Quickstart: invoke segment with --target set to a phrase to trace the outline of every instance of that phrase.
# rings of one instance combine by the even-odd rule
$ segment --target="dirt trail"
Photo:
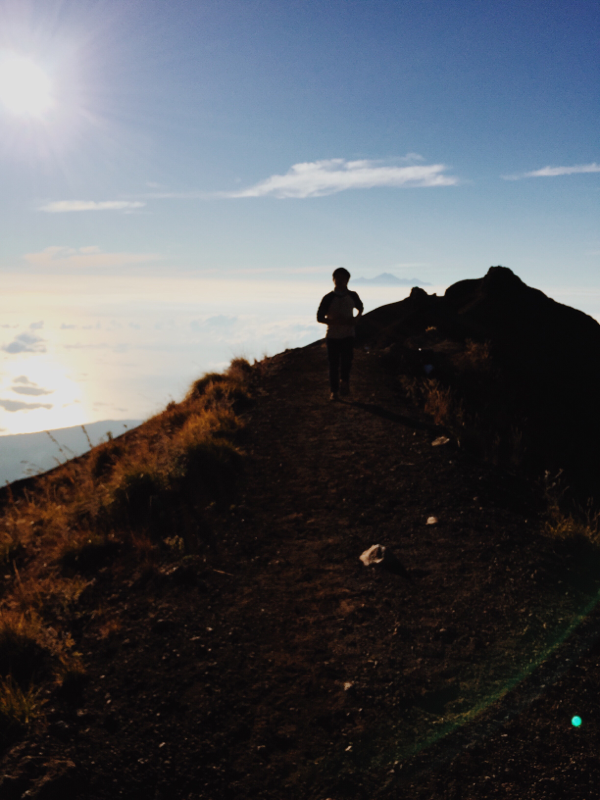
[[[477,701],[523,669],[546,634],[548,592],[556,582],[556,558],[540,562],[542,543],[530,488],[513,477],[468,459],[453,445],[431,446],[439,432],[402,401],[375,354],[357,351],[349,402],[329,403],[324,349],[316,346],[281,354],[263,363],[258,398],[248,417],[243,445],[249,461],[240,499],[226,512],[214,512],[211,543],[199,582],[183,570],[154,577],[102,574],[87,602],[102,600],[118,621],[110,635],[100,639],[83,601],[79,647],[88,661],[90,678],[79,699],[52,698],[48,730],[21,743],[4,761],[18,798],[55,765],[67,797],[190,800],[397,798],[544,797],[527,791],[531,754],[517,754],[507,789],[484,777],[494,765],[494,749],[475,762],[470,752],[418,778],[419,748],[460,722]],[[358,555],[374,543],[391,547],[415,581],[363,566]],[[474,788],[463,794],[466,772]]]

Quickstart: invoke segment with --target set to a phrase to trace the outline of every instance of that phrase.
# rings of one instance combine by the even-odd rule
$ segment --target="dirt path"
[[[526,756],[516,755],[507,789],[485,778],[494,750],[474,761],[471,750],[453,760],[451,773],[439,747],[418,752],[445,732],[447,744],[476,707],[533,664],[556,629],[556,556],[540,560],[543,546],[530,488],[505,474],[467,459],[453,445],[431,446],[438,432],[401,400],[375,355],[357,351],[351,400],[329,404],[324,350],[317,346],[284,353],[264,363],[257,402],[250,412],[243,446],[248,456],[247,476],[238,503],[212,519],[212,541],[199,582],[182,569],[156,576],[112,576],[106,570],[94,590],[115,613],[114,631],[100,639],[84,608],[78,644],[89,663],[90,680],[77,700],[53,698],[48,731],[23,742],[4,762],[17,796],[57,764],[54,782],[75,797],[187,800],[394,798],[544,797],[525,793],[530,768]],[[373,544],[384,544],[396,554],[413,579],[363,567],[358,555]],[[437,769],[417,778],[424,759],[440,757]],[[461,794],[467,771],[475,788]],[[568,600],[560,606],[567,626]]]

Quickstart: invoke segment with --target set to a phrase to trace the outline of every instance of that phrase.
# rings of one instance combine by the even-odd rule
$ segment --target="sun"
[[[32,60],[26,57],[14,54],[10,54],[0,60],[0,101],[10,113],[17,116],[28,117],[40,117],[53,106],[52,88],[51,81],[42,69]]]

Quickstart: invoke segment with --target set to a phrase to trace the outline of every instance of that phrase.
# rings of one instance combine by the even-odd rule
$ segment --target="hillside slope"
[[[599,781],[595,690],[600,679],[599,649],[562,674],[570,654],[588,649],[596,634],[595,614],[554,658],[549,653],[598,594],[598,560],[591,546],[553,540],[541,533],[546,508],[540,488],[463,454],[454,444],[432,445],[442,432],[405,399],[377,354],[357,351],[351,401],[333,404],[327,401],[325,352],[321,345],[283,353],[256,366],[255,404],[244,416],[245,478],[233,505],[210,510],[210,537],[201,552],[130,572],[116,564],[100,566],[79,599],[72,632],[86,666],[87,680],[69,692],[49,691],[45,722],[12,746],[3,756],[0,797],[61,797],[191,800],[409,798],[586,798]],[[410,576],[362,565],[359,555],[374,543],[390,547]],[[572,712],[585,718],[580,731],[569,726]]]

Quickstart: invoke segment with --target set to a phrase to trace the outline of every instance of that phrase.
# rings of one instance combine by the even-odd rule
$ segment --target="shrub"
[[[220,502],[227,502],[231,497],[237,481],[241,459],[240,454],[234,446],[226,440],[195,440],[191,439],[181,445],[178,452],[176,467],[181,484],[187,491],[188,495],[200,499],[206,502],[213,500]]]
[[[226,380],[226,376],[223,374],[212,372],[206,374],[202,377],[194,382],[190,388],[186,397],[187,400],[197,399],[203,396],[209,388]]]
[[[250,383],[255,368],[244,358],[234,358],[231,363],[225,374],[230,378],[236,380],[241,383]]]
[[[111,522],[133,527],[149,526],[151,515],[160,512],[160,502],[169,486],[165,476],[155,465],[140,463],[127,465],[123,465],[115,485],[110,487],[109,494],[105,509]]]

